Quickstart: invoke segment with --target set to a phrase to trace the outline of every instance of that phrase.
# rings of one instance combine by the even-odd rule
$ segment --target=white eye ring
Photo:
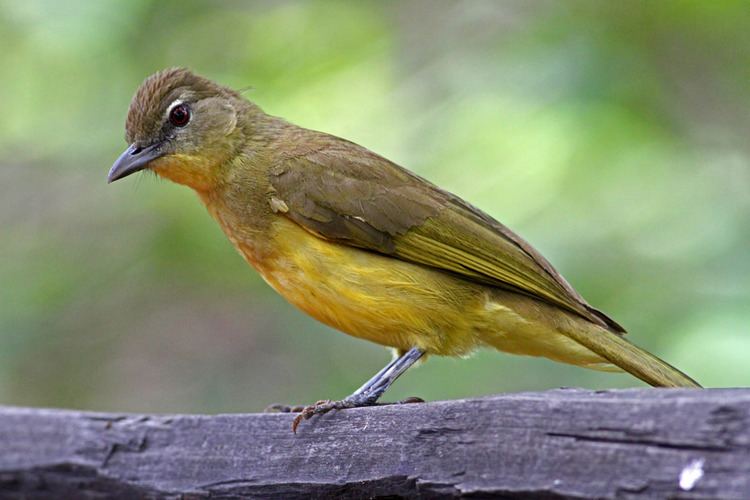
[[[181,100],[177,100],[170,105],[167,115],[167,119],[172,126],[180,128],[184,127],[191,121],[191,113],[189,105],[187,103],[183,103]]]
[[[176,99],[169,105],[165,113],[167,117],[169,116],[173,108],[179,105],[183,104],[184,101],[181,99]]]

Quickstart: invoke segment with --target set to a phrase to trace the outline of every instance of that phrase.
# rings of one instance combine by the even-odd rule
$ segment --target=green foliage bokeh
[[[0,403],[126,411],[177,412],[256,411],[273,402],[307,402],[346,395],[388,361],[383,349],[332,331],[288,306],[247,267],[189,190],[144,175],[106,186],[106,170],[124,147],[123,128],[129,98],[145,76],[166,66],[187,66],[226,85],[242,89],[267,112],[359,142],[474,203],[516,230],[544,253],[585,297],[629,328],[631,340],[672,362],[708,386],[750,385],[750,208],[750,12],[744,2],[611,2],[377,1],[261,2],[0,0],[0,348]],[[387,398],[415,395],[434,400],[567,385],[599,388],[641,385],[633,377],[587,371],[542,360],[482,351],[468,360],[432,359],[400,380]]]

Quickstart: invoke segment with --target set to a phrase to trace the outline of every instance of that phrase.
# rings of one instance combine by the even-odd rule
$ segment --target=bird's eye
[[[189,106],[183,103],[175,106],[170,110],[169,115],[169,121],[173,126],[178,127],[183,127],[189,123],[191,115]]]

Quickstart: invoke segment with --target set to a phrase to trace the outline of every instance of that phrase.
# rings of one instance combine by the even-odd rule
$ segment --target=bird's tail
[[[619,334],[601,330],[597,328],[597,331],[578,330],[566,332],[566,336],[574,340],[608,361],[647,383],[656,387],[674,387],[701,388],[700,384],[684,373],[657,357],[629,342]]]

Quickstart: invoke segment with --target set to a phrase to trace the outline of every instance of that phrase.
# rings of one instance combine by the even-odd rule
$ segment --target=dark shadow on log
[[[0,407],[0,498],[329,498],[411,497],[428,498],[463,496],[475,498],[750,498],[750,390],[641,390],[599,391],[567,390],[502,395],[477,399],[346,410],[304,422],[295,436],[290,429],[292,414],[200,415],[118,415],[70,411]]]

